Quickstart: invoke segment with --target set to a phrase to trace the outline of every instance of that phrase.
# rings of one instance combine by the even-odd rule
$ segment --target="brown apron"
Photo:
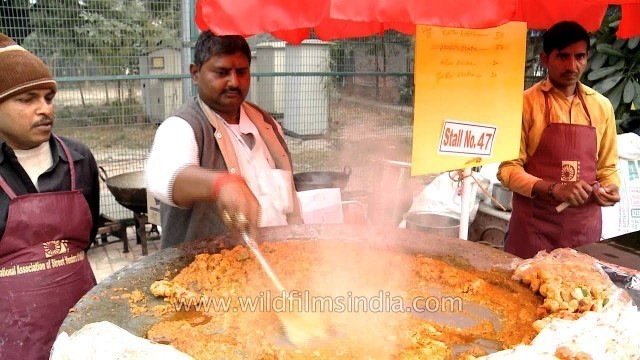
[[[0,175],[0,186],[11,199],[5,231],[0,243],[0,359],[47,359],[59,328],[71,307],[89,290],[97,283],[84,252],[89,245],[90,230],[92,226],[92,216],[81,190],[75,190],[75,171],[72,158],[64,143],[56,136],[65,153],[69,164],[71,176],[71,191],[33,193],[17,196]]]
[[[505,244],[506,251],[522,258],[531,258],[540,250],[551,250],[562,247],[574,247],[599,241],[602,228],[601,208],[592,196],[580,207],[569,207],[559,214],[555,208],[560,202],[533,199],[514,193],[512,205],[513,209]],[[526,172],[547,181],[562,183],[574,182],[581,179],[590,184],[596,182],[597,148],[596,129],[592,126],[558,123],[551,123],[548,95],[545,91],[545,118],[548,125],[543,131],[538,147],[533,155],[524,166]],[[578,90],[577,95],[590,122],[590,116],[582,96]]]

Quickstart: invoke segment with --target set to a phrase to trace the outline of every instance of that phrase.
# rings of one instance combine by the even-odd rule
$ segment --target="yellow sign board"
[[[415,63],[415,98],[412,161],[412,176],[465,168],[517,158],[519,153],[526,49],[526,24],[521,22],[511,22],[499,27],[487,29],[470,29],[418,26],[416,32]]]

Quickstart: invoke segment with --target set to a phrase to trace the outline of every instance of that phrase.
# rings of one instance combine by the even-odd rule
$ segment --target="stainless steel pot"
[[[453,237],[459,237],[460,219],[448,214],[425,211],[417,211],[413,212],[410,212],[404,215],[404,219],[406,222],[407,229],[415,230],[433,234],[443,235]]]
[[[500,184],[493,184],[492,195],[494,199],[495,199],[507,209],[507,211],[512,211],[512,199],[513,195],[512,191],[505,187]],[[503,210],[493,199],[491,202],[494,207],[498,209]]]
[[[375,160],[374,165],[376,177],[373,186],[373,191],[368,200],[368,206],[367,219],[371,224],[378,225],[386,225],[396,227],[402,220],[403,214],[409,210],[413,199],[413,193],[411,185],[411,164],[406,162],[383,159],[385,160]]]

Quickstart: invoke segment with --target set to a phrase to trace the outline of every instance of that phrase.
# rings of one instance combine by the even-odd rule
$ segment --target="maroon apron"
[[[0,243],[0,346],[0,359],[47,359],[59,328],[71,307],[89,290],[97,283],[84,252],[89,245],[90,230],[92,226],[92,216],[81,190],[75,190],[75,171],[72,158],[64,143],[56,136],[65,153],[69,164],[71,176],[71,191],[36,193],[17,196],[0,175],[0,186],[11,199],[5,231]]]
[[[602,228],[601,208],[592,196],[581,206],[567,208],[559,214],[555,209],[559,202],[530,198],[514,193],[512,204],[513,208],[505,245],[506,251],[522,258],[532,258],[539,250],[551,250],[562,247],[574,247],[599,241]],[[548,95],[545,91],[545,118],[548,125],[543,131],[538,147],[533,155],[524,166],[526,172],[547,181],[561,183],[575,182],[581,179],[590,184],[596,182],[597,148],[596,129],[592,126],[558,123],[551,123]],[[578,90],[577,95],[590,122],[590,116],[582,96]]]

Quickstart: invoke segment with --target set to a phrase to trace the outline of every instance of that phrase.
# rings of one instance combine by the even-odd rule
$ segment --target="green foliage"
[[[19,44],[22,45],[23,41],[29,34],[31,30],[28,14],[29,4],[28,0],[0,0],[0,32],[1,32],[10,37]]]
[[[629,39],[620,39],[615,36],[620,20],[620,10],[613,7],[603,22],[602,26],[593,36],[591,41],[592,51],[585,73],[585,83],[609,98],[615,110],[616,119],[622,120],[629,116],[633,104],[636,109],[640,109],[640,36]]]
[[[138,101],[129,98],[123,101],[116,100],[106,105],[65,106],[56,107],[56,128],[60,129],[91,126],[132,124],[149,121],[140,114],[144,114],[144,110],[142,106]]]
[[[62,73],[61,76],[106,75],[122,75],[138,73],[139,57],[160,48],[180,46],[180,0],[151,0],[147,1],[131,0],[45,0],[25,1],[18,6],[29,11],[19,12],[20,16],[28,19],[10,19],[14,22],[20,20],[29,24],[29,34],[25,40],[25,47],[49,61],[54,68],[69,68],[73,70],[69,73]],[[17,5],[19,0],[11,0]]]
[[[544,78],[545,70],[541,64],[539,56],[543,49],[543,45],[542,36],[543,32],[539,30],[527,30],[526,48],[525,71],[525,76],[533,79]]]
[[[407,76],[409,75],[400,77],[399,90],[400,95],[399,102],[402,104],[409,105],[413,105],[414,98],[415,94],[414,76]]]
[[[393,68],[392,72],[403,71],[411,72],[413,62],[414,36],[391,30],[387,30],[382,37],[378,34],[363,38],[333,41],[330,45],[330,65],[331,71],[340,72],[358,72],[363,71],[380,73],[375,77],[375,99],[380,98],[380,90],[387,88],[387,83],[389,67]],[[414,85],[412,79],[405,76],[397,82],[401,102],[410,103],[407,99],[413,97]],[[334,82],[339,86],[344,86],[345,75],[337,75]],[[397,60],[401,54],[408,54],[405,64],[397,64]],[[358,61],[358,69],[356,69],[356,61]]]

